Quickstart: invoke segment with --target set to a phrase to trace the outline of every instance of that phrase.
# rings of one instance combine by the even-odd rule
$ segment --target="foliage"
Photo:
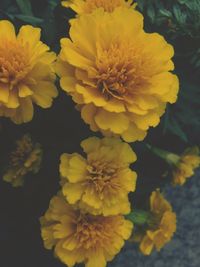
[[[137,0],[138,8],[145,16],[145,25],[149,32],[157,31],[162,33],[175,48],[175,60],[176,66],[175,71],[178,75],[180,80],[180,91],[178,100],[175,105],[167,107],[167,111],[163,117],[162,123],[163,129],[163,134],[171,133],[179,137],[184,143],[196,141],[199,142],[199,138],[194,134],[200,132],[200,112],[199,110],[200,104],[200,51],[199,47],[200,41],[200,0],[179,0],[175,1],[171,0],[169,1],[151,0],[153,1]]]

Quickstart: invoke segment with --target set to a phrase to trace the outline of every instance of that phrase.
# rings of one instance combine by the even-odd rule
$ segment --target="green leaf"
[[[186,15],[183,13],[178,5],[174,5],[173,8],[173,12],[178,23],[182,25],[183,24],[186,22]]]
[[[172,16],[171,12],[168,10],[164,9],[160,9],[159,12],[160,14],[166,17],[171,18]]]
[[[173,118],[172,118],[168,126],[168,128],[171,132],[179,137],[185,142],[187,143],[188,141],[187,135],[186,135],[177,121]]]
[[[146,211],[142,210],[135,210],[133,211],[129,214],[125,216],[126,218],[127,219],[131,221],[135,224],[139,225],[143,225],[147,223],[149,218],[150,218],[150,213]]]
[[[18,6],[23,15],[26,15],[33,16],[32,9],[31,5],[30,0],[16,0]]]
[[[152,22],[153,23],[155,19],[155,10],[153,6],[154,5],[150,5],[147,11],[147,13],[150,18]]]
[[[14,17],[19,19],[27,23],[29,23],[33,25],[40,25],[43,21],[43,19],[32,16],[23,15],[19,14],[15,15],[14,16]]]

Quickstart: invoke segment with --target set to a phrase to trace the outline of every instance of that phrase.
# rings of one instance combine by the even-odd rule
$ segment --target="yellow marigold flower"
[[[55,76],[52,65],[56,58],[55,54],[52,52],[48,52],[49,47],[40,41],[40,29],[29,26],[22,26],[17,36],[16,35],[14,27],[11,22],[3,20],[4,21],[0,21],[0,116],[8,117],[14,122],[18,124],[30,121],[33,116],[33,102],[43,108],[49,108],[52,104],[52,98],[57,97],[57,90],[54,84]]]
[[[188,148],[178,159],[177,163],[175,163],[175,167],[174,165],[172,176],[173,174],[173,184],[176,185],[183,185],[187,180],[189,178],[194,175],[194,170],[200,166],[200,160],[199,149],[198,147],[194,147],[192,148]]]
[[[73,9],[78,15],[91,13],[98,8],[102,8],[107,12],[113,12],[115,8],[120,7],[126,7],[130,8],[133,2],[132,0],[127,0],[129,1],[123,0],[70,0],[66,1],[62,1],[62,4],[63,6],[68,8],[69,7]]]
[[[87,139],[80,144],[87,156],[86,159],[77,153],[71,154],[63,154],[61,157],[60,171],[62,179],[62,183],[63,187],[62,191],[67,200],[71,204],[77,204],[80,209],[95,215],[103,214],[103,216],[121,214],[126,214],[130,212],[130,204],[128,198],[128,193],[135,190],[136,182],[136,173],[129,168],[129,165],[136,160],[136,156],[129,145],[118,139],[107,138],[101,139],[93,137]]]
[[[90,14],[83,15],[71,21],[70,39],[65,38],[60,41],[62,47],[57,64],[57,72],[61,79],[61,87],[69,94],[78,105],[83,119],[90,126],[93,131],[100,131],[106,135],[119,135],[125,140],[129,142],[137,140],[142,140],[145,136],[147,131],[150,126],[155,126],[160,122],[160,117],[163,113],[167,102],[172,103],[176,101],[179,86],[177,76],[169,72],[175,68],[171,59],[174,53],[173,47],[167,43],[163,37],[156,33],[150,34],[143,31],[143,16],[138,12],[134,10],[126,8],[116,8],[112,14],[99,9]]]
[[[84,262],[86,267],[105,267],[107,261],[111,261],[115,255],[119,253],[124,244],[124,240],[127,240],[130,236],[132,231],[133,225],[130,221],[124,219],[124,217],[120,215],[104,217],[102,216],[95,216],[87,214],[83,214],[79,211],[73,209],[65,200],[62,196],[56,196],[51,200],[49,209],[41,219],[41,234],[44,241],[45,248],[50,249],[54,248],[55,256],[59,258],[64,263],[69,267],[73,267],[77,263]]]
[[[16,150],[11,153],[10,158],[10,163],[7,172],[3,175],[3,180],[10,183],[15,187],[22,186],[24,183],[24,177],[30,172],[37,173],[39,170],[42,158],[42,151],[41,147],[39,143],[33,143],[30,136],[28,135],[24,135],[21,139],[16,142],[17,148],[16,146]]]
[[[140,244],[140,249],[143,254],[147,255],[151,254],[152,250],[155,248],[159,251],[166,243],[170,241],[173,235],[176,230],[176,215],[173,211],[172,213],[172,208],[169,202],[163,197],[161,193],[160,193],[159,190],[152,192],[150,199],[151,219],[149,226]]]

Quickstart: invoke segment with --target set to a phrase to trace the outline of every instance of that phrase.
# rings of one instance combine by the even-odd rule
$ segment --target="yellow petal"
[[[138,128],[132,121],[129,125],[128,129],[122,133],[122,138],[127,142],[133,142],[139,140],[137,141],[142,141],[146,136],[147,132]]]
[[[72,156],[77,155],[75,154],[69,154],[65,153],[61,155],[60,160],[60,164],[59,169],[61,176],[62,177],[68,178],[66,177],[68,177],[69,165],[69,161]]]
[[[55,247],[55,255],[59,257],[63,263],[65,263],[68,267],[72,267],[76,264],[78,256],[77,253],[77,251],[73,251],[67,250],[63,248],[64,240],[59,242],[58,242],[56,246]]]
[[[17,108],[15,116],[11,119],[17,124],[19,124],[28,122],[32,120],[33,116],[33,107],[32,102],[30,98],[25,98],[20,100],[20,105],[18,109]]]
[[[80,200],[82,195],[84,191],[84,185],[83,185],[80,183],[73,184],[71,183],[66,183],[63,187],[62,191],[64,196],[68,199],[67,200],[70,204],[74,204],[79,200]]]
[[[151,239],[147,236],[145,236],[142,241],[140,245],[140,249],[143,254],[146,255],[150,255],[153,249],[154,245]]]
[[[19,107],[20,104],[19,101],[18,97],[16,92],[11,91],[9,95],[8,102],[7,101],[6,107],[11,108],[15,108]]]
[[[62,77],[60,81],[60,84],[63,90],[69,93],[75,91],[76,84],[76,80],[72,77],[68,76],[69,77]]]
[[[29,87],[23,84],[22,84],[18,86],[19,92],[19,97],[23,97],[21,98],[26,97],[32,95],[33,93]]]
[[[0,38],[11,40],[16,38],[15,29],[12,23],[6,20],[1,20],[0,23]]]
[[[6,102],[8,102],[9,94],[9,88],[7,86],[0,84],[0,102],[8,103]]]
[[[118,134],[120,134],[127,130],[129,125],[129,120],[126,115],[119,113],[121,114],[115,113],[111,113],[106,111],[102,109],[101,111],[100,109],[95,117],[95,121],[99,128],[105,130],[110,130],[115,133]]]
[[[83,108],[81,110],[81,116],[86,123],[89,124],[92,131],[96,131],[98,130],[98,126],[96,124],[95,120],[94,120],[96,112],[97,112],[97,108],[92,104],[90,104],[83,106]]]
[[[171,211],[172,209],[170,204],[169,203],[163,196],[160,192],[161,191],[157,190],[153,192],[152,193],[150,199],[150,203],[151,211],[155,212],[156,213],[162,214],[166,211]]]
[[[88,86],[86,86],[84,87],[78,84],[77,84],[76,88],[77,92],[83,96],[85,104],[86,103],[93,103],[98,107],[104,106],[108,103],[107,102],[104,97],[102,93],[96,88],[92,88]]]
[[[96,152],[99,148],[100,144],[101,143],[99,138],[95,137],[91,137],[81,142],[81,147],[83,148],[84,152],[88,154],[92,152]]]
[[[106,263],[105,257],[102,250],[101,249],[97,249],[99,250],[95,253],[96,252],[91,252],[89,255],[88,261],[87,261],[85,266],[88,267],[106,267],[107,264]]]
[[[35,103],[43,108],[48,108],[52,105],[53,99],[54,98],[58,95],[58,92],[56,87],[53,83],[46,81],[40,81],[35,85],[31,85],[31,91],[32,89],[34,93],[33,94],[31,97]]]
[[[85,180],[87,175],[87,171],[86,166],[87,168],[86,161],[82,156],[78,155],[73,155],[70,159],[69,163],[69,167],[68,178],[69,182],[74,183],[79,182]]]
[[[28,42],[32,47],[35,47],[36,45],[40,40],[41,33],[41,29],[40,28],[36,28],[30,25],[26,25],[21,27],[18,34],[17,39],[24,42]]]
[[[83,203],[84,202],[91,207],[94,207],[92,208],[98,209],[102,206],[102,202],[99,198],[96,191],[91,187],[87,187],[89,188],[86,188],[85,192],[82,198]]]

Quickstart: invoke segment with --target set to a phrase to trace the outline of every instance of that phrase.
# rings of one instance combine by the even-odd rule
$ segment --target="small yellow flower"
[[[14,122],[18,124],[30,121],[33,116],[33,102],[43,108],[49,108],[52,104],[52,99],[57,96],[57,90],[54,84],[55,76],[52,66],[56,58],[55,54],[52,52],[48,52],[49,47],[40,41],[40,29],[29,26],[22,26],[17,36],[16,35],[14,27],[11,22],[4,20],[0,21],[0,116],[8,117]]]
[[[82,142],[81,145],[87,157],[85,158],[78,154],[63,154],[61,157],[60,171],[62,179],[62,184],[63,188],[62,191],[67,200],[71,204],[78,204],[79,208],[85,211],[95,215],[103,214],[103,216],[121,214],[126,214],[130,212],[130,204],[128,198],[128,193],[135,190],[136,182],[136,173],[129,168],[129,165],[136,160],[136,156],[129,145],[123,142],[119,139],[111,138],[107,138],[101,139],[93,137],[94,138],[89,138]]]
[[[107,12],[113,12],[115,8],[120,7],[126,7],[130,8],[133,2],[132,0],[127,0],[129,1],[123,0],[70,0],[66,1],[62,1],[62,4],[63,6],[68,8],[69,7],[73,9],[76,13],[80,15],[83,14],[91,13],[98,8],[102,8]]]
[[[11,153],[10,160],[10,164],[7,171],[6,172],[3,177],[3,180],[10,183],[15,187],[22,186],[24,183],[24,177],[30,172],[37,173],[40,167],[41,162],[42,158],[42,152],[40,144],[36,143],[33,143],[30,136],[28,135],[24,135],[21,139],[16,142],[17,148],[16,146],[16,150]]]
[[[160,117],[164,112],[167,102],[172,103],[176,102],[179,85],[177,76],[169,72],[174,69],[174,65],[171,59],[174,55],[174,51],[172,46],[168,44],[162,36],[156,33],[145,33],[143,29],[143,16],[138,12],[129,8],[117,8],[112,13],[104,12],[102,9],[98,9],[92,13],[83,15],[71,21],[70,39],[65,38],[60,41],[62,47],[56,67],[58,75],[61,77],[61,86],[73,99],[80,111],[83,119],[90,127],[94,131],[100,131],[105,135],[114,135],[121,136],[125,141],[130,142],[138,140],[143,140],[150,126],[156,127],[160,121]]]
[[[178,162],[174,165],[173,170],[173,174],[172,172],[173,178],[173,184],[176,185],[183,185],[187,180],[189,178],[194,175],[194,170],[200,166],[200,160],[199,149],[198,147],[194,147],[192,148],[188,148],[179,158]]]
[[[140,245],[140,249],[142,253],[149,256],[154,248],[158,250],[159,251],[164,245],[170,241],[173,235],[176,230],[176,215],[173,211],[172,213],[172,208],[169,202],[163,197],[161,193],[160,193],[159,190],[152,192],[150,199],[151,219],[149,222],[149,225],[144,236],[141,241]]]
[[[94,216],[86,214],[83,214],[79,211],[75,210],[67,203],[63,197],[58,195],[51,200],[49,209],[41,219],[41,234],[44,241],[45,248],[50,249],[54,248],[55,256],[59,258],[64,263],[69,267],[73,267],[77,263],[85,262],[86,267],[105,267],[107,262],[112,260],[116,254],[118,254],[124,245],[124,240],[127,240],[130,236],[132,231],[133,225],[130,221],[124,219],[124,217],[119,215],[106,217],[100,216]]]

